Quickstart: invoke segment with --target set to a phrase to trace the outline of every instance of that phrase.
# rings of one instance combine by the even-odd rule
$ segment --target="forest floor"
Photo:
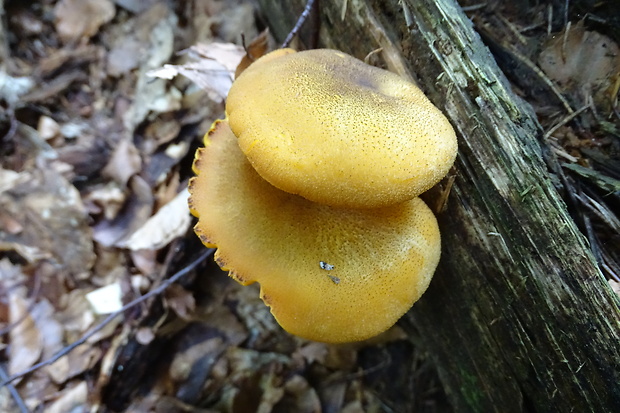
[[[240,286],[217,267],[193,232],[194,220],[187,209],[187,185],[195,152],[213,121],[223,116],[225,98],[237,64],[244,55],[242,36],[249,42],[265,28],[253,1],[196,0],[184,2],[157,0],[0,0],[0,309],[0,381],[7,382],[0,390],[0,412],[156,411],[161,412],[442,412],[451,410],[429,356],[399,324],[375,339],[348,345],[331,345],[299,339],[281,330],[259,297],[258,286]],[[562,167],[557,179],[575,219],[587,237],[603,272],[617,292],[620,272],[620,115],[619,111],[620,57],[618,27],[606,23],[605,16],[565,22],[559,31],[551,27],[548,9],[542,6],[525,14],[489,4],[462,4],[518,92],[532,104],[545,131],[544,142]]]

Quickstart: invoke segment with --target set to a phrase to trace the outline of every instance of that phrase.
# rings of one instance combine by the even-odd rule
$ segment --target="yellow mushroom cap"
[[[411,199],[433,186],[447,173],[455,159],[457,146],[454,130],[443,114],[434,106],[417,86],[392,73],[366,64],[342,52],[327,49],[296,52],[285,49],[269,53],[252,64],[234,82],[228,96],[226,107],[227,118],[241,148],[259,174],[273,185],[287,192],[300,195],[310,200],[328,205],[360,208],[385,206]]]
[[[217,121],[205,139],[205,148],[198,150],[194,166],[197,175],[190,183],[190,209],[199,219],[195,231],[206,245],[218,248],[215,256],[219,265],[241,284],[261,283],[261,296],[281,326],[289,332],[308,339],[326,342],[348,342],[369,338],[389,328],[405,313],[427,288],[440,257],[440,237],[435,217],[421,199],[415,198],[400,204],[376,209],[346,209],[319,204],[275,188],[259,176],[238,147],[235,137],[225,121]]]

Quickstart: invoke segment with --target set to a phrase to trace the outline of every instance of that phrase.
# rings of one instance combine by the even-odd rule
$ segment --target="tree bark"
[[[443,257],[428,291],[403,320],[412,324],[426,349],[432,354],[449,398],[456,411],[501,412],[585,411],[600,412],[620,411],[620,302],[598,269],[586,241],[568,213],[545,161],[551,159],[541,141],[542,131],[531,108],[516,95],[459,6],[452,0],[346,0],[321,2],[319,47],[336,48],[363,59],[370,52],[380,47],[383,66],[417,80],[432,101],[448,116],[459,136],[459,154],[455,166],[455,179],[445,210],[438,214],[443,240]],[[262,11],[276,39],[283,40],[303,8],[303,0],[260,0]]]

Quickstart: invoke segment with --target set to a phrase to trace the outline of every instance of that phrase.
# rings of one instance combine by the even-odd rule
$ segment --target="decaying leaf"
[[[139,153],[132,141],[128,138],[121,140],[118,144],[105,168],[103,169],[102,174],[115,180],[116,182],[124,187],[132,176],[141,170],[142,161]]]
[[[583,102],[585,97],[590,94],[594,97],[596,105],[609,110],[612,98],[608,90],[620,75],[620,47],[610,38],[593,31],[586,30],[582,22],[576,25],[570,26],[563,32],[557,34],[549,41],[540,54],[539,59],[539,65],[549,78],[556,81],[562,88],[574,96],[577,101]]]
[[[114,5],[110,0],[60,0],[56,5],[54,12],[56,20],[56,28],[61,39],[66,42],[77,40],[82,37],[91,37],[96,34],[101,26],[109,21],[114,17],[116,13]]]
[[[18,294],[13,293],[9,295],[9,305],[10,323],[15,326],[10,331],[9,366],[9,373],[14,374],[22,371],[28,368],[38,361],[42,353],[43,347],[43,343],[41,333],[36,324],[29,310],[27,301]]]
[[[264,55],[268,52],[268,37],[269,31],[265,30],[258,36],[252,40],[250,44],[246,46],[246,52],[242,59],[237,66],[235,70],[235,79],[251,64],[256,60]]]
[[[174,284],[167,289],[165,295],[165,301],[168,307],[172,309],[181,319],[189,320],[195,309],[195,300],[193,294],[178,284]]]
[[[121,309],[123,305],[121,300],[122,296],[121,286],[119,282],[113,282],[113,283],[97,289],[86,294],[86,299],[92,307],[94,312],[99,315],[104,314],[109,314],[117,311]]]
[[[49,406],[46,410],[47,413],[61,413],[72,412],[84,406],[88,397],[88,387],[86,381],[80,381],[68,390],[63,392],[60,397]]]
[[[191,80],[208,93],[212,100],[222,102],[227,95],[232,83],[235,70],[245,53],[243,49],[237,45],[226,43],[219,43],[215,42],[210,44],[199,44],[191,47],[187,53],[192,61],[182,65],[172,65],[166,64],[160,69],[153,70],[148,73],[149,76],[164,79],[171,79],[180,74]]]
[[[146,75],[149,71],[160,67],[169,60],[173,53],[174,39],[174,34],[177,24],[177,18],[165,3],[158,3],[140,15],[136,24],[135,37],[146,51],[142,53],[143,58],[140,63],[137,83],[133,102],[123,116],[123,122],[126,129],[131,132],[142,122],[151,111],[159,113],[180,109],[181,93],[173,86],[167,87],[166,83],[160,80],[154,80]]]
[[[72,274],[78,274],[86,271],[92,266],[94,259],[91,237],[91,231],[87,223],[87,216],[78,191],[66,179],[47,164],[42,164],[40,169],[21,172],[19,179],[13,181],[14,185],[0,193],[0,208],[24,229],[10,238],[10,242],[52,253],[58,262],[65,266]],[[0,242],[9,240],[8,234],[0,232]]]
[[[185,189],[178,194],[174,199],[165,205],[154,215],[145,222],[143,226],[136,231],[125,241],[119,245],[132,250],[150,249],[156,250],[161,248],[170,243],[172,240],[185,234],[189,228],[191,223],[191,218],[187,206],[188,191]]]

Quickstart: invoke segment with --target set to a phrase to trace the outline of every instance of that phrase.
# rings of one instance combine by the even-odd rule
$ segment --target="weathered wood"
[[[321,1],[320,46],[340,49],[361,58],[381,46],[384,66],[417,79],[430,98],[449,117],[459,136],[460,151],[456,164],[456,180],[449,197],[447,211],[438,214],[443,237],[443,256],[430,289],[403,320],[412,322],[426,347],[433,355],[445,387],[456,410],[487,412],[556,411],[603,412],[620,411],[620,303],[595,265],[584,238],[568,214],[544,160],[546,148],[540,144],[541,130],[529,106],[511,92],[510,85],[454,0],[346,0],[335,2]],[[262,11],[276,37],[282,40],[303,8],[303,0],[260,0]],[[342,20],[343,3],[348,5]]]

